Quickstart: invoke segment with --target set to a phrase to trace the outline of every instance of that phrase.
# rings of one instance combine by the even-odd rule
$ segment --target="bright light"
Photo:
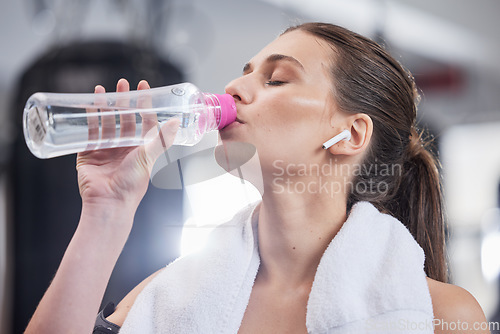
[[[483,216],[482,221],[483,238],[481,246],[481,268],[484,276],[487,281],[492,282],[498,278],[500,273],[500,209],[496,208],[487,211]]]
[[[243,207],[256,201],[261,198],[260,194],[252,185],[247,182],[242,182],[240,179],[228,174],[225,174],[216,178],[189,186],[185,188],[184,208],[185,216],[189,217],[184,225],[181,241],[181,256],[199,249],[205,245],[208,236],[213,229],[218,225],[227,221]]]
[[[491,282],[495,281],[498,277],[500,272],[500,233],[496,233],[485,237],[482,243],[481,250],[481,261],[482,273],[487,281]]]
[[[186,221],[183,228],[181,240],[181,255],[185,255],[203,248],[210,233],[214,227],[212,226],[200,226],[193,217],[189,217]]]

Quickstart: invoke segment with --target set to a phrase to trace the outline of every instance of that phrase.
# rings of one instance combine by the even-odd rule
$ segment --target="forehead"
[[[309,33],[298,30],[294,30],[286,33],[280,36],[261,50],[250,62],[258,66],[259,63],[264,61],[269,55],[276,54],[280,54],[292,57],[299,61],[307,72],[324,71],[330,67],[332,60],[332,53],[331,49],[327,43]]]

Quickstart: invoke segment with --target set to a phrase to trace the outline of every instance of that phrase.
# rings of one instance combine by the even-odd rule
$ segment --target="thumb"
[[[180,120],[176,118],[174,118],[162,125],[158,132],[158,127],[151,128],[147,133],[145,137],[144,153],[149,164],[150,168],[151,168],[158,157],[173,144],[174,140],[179,128]]]

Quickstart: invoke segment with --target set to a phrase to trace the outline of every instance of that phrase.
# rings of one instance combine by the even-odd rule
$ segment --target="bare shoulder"
[[[123,298],[117,306],[114,312],[105,319],[121,327],[123,324],[129,312],[137,297],[140,293],[150,281],[160,273],[164,268],[162,268],[145,279],[140,283]]]
[[[427,278],[430,293],[432,300],[434,315],[435,333],[491,333],[483,327],[487,327],[487,320],[481,307],[475,298],[466,290],[458,286],[441,282]]]

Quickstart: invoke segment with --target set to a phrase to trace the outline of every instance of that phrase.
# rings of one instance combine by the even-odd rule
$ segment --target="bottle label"
[[[35,143],[39,143],[45,138],[46,132],[40,113],[37,107],[33,106],[29,111],[28,115],[29,133],[31,140]]]

